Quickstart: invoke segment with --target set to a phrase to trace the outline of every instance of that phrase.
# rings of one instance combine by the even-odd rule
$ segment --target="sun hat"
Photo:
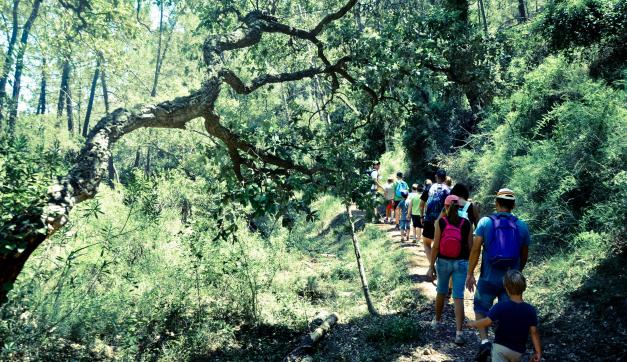
[[[454,195],[450,195],[446,197],[444,204],[447,206],[452,204],[453,203],[458,203],[459,201],[459,197]]]
[[[505,188],[501,188],[497,193],[496,199],[510,200],[515,201],[515,197],[514,193],[511,189]]]

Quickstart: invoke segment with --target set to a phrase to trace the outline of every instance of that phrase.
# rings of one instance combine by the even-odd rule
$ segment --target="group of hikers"
[[[410,190],[401,172],[387,179],[387,184],[381,184],[379,172],[380,165],[377,161],[371,174],[373,195],[385,198],[385,215],[374,221],[393,224],[401,233],[401,241],[409,241],[412,233],[415,241],[421,236],[425,254],[430,264],[426,277],[433,282],[437,280],[436,289],[435,316],[430,325],[435,329],[442,329],[442,313],[445,301],[452,297],[454,301],[456,328],[455,343],[461,345],[466,342],[463,335],[464,319],[464,288],[474,293],[474,309],[476,320],[465,323],[467,327],[478,329],[481,341],[475,360],[484,361],[491,357],[492,362],[509,362],[520,361],[525,353],[527,341],[530,335],[535,352],[530,361],[540,361],[542,353],[537,325],[538,321],[536,308],[523,301],[522,295],[526,288],[526,280],[522,273],[527,261],[530,236],[527,224],[512,214],[516,201],[515,192],[504,187],[497,192],[494,204],[495,212],[480,219],[480,207],[471,201],[468,188],[459,182],[454,185],[444,170],[437,170],[434,182],[427,180],[422,184],[413,184]],[[493,343],[489,342],[486,329],[491,326],[495,327]],[[475,280],[475,271],[481,255],[480,279]],[[375,218],[381,209],[375,208]],[[493,304],[498,297],[498,304]]]

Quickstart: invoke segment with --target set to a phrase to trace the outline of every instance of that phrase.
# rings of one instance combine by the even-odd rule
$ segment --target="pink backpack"
[[[441,217],[445,224],[444,230],[442,230],[439,247],[439,254],[446,257],[453,258],[459,257],[461,253],[462,247],[462,227],[465,221],[462,217],[460,224],[457,226],[450,224],[446,217]]]

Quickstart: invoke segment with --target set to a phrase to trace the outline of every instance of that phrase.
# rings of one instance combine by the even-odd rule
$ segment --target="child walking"
[[[397,210],[399,213],[399,223],[401,234],[401,241],[409,241],[409,230],[411,210],[410,209],[410,202],[408,199],[409,194],[407,190],[403,190],[401,193],[402,200],[399,203]]]
[[[525,352],[527,340],[530,334],[535,351],[531,361],[540,362],[542,353],[540,339],[537,326],[537,313],[534,307],[523,301],[522,295],[526,288],[526,279],[520,271],[511,268],[506,274],[503,281],[509,300],[500,302],[491,308],[485,318],[473,322],[469,322],[468,326],[474,328],[486,328],[497,322],[491,356],[493,362],[516,362],[521,361],[522,356]]]

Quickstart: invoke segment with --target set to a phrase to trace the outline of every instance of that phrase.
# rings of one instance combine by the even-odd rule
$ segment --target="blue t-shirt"
[[[493,322],[496,327],[494,342],[509,348],[520,353],[525,353],[527,340],[529,335],[529,328],[532,326],[537,326],[538,322],[537,313],[534,307],[525,302],[519,303],[508,300],[496,304],[490,310],[487,315]]]
[[[492,238],[493,224],[492,220],[488,217],[483,217],[479,221],[474,233],[475,236],[481,236],[483,239],[482,261],[480,278],[494,285],[501,287],[503,282],[503,278],[507,271],[506,269],[493,268],[489,262],[486,254]],[[521,246],[528,245],[530,244],[530,236],[527,224],[523,221],[519,219],[516,223],[520,234]],[[514,268],[520,270],[520,260]],[[498,213],[508,215],[508,213]]]

